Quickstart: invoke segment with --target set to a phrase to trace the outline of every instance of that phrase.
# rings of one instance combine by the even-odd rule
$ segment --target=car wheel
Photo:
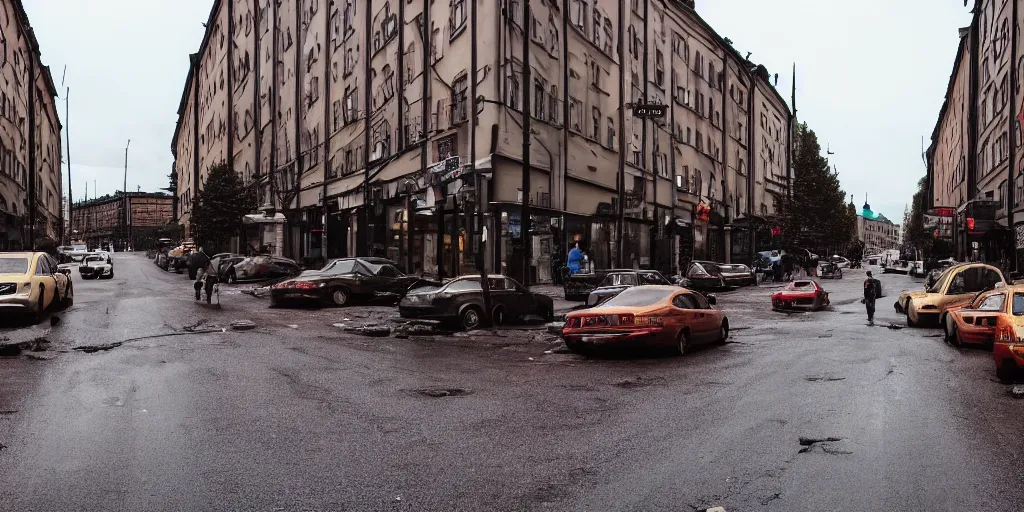
[[[996,375],[999,380],[1004,383],[1012,383],[1015,381],[1017,374],[1017,367],[1012,363],[1004,363],[1004,366],[998,366],[996,370]]]
[[[716,343],[719,344],[726,344],[729,334],[729,327],[728,320],[724,319],[720,327],[720,331]]]
[[[909,299],[904,309],[906,313],[906,322],[908,327],[918,327],[919,322],[912,320],[911,315],[911,303]]]
[[[690,337],[688,332],[684,330],[681,330],[677,337],[675,347],[674,347],[676,355],[681,356],[686,355],[690,350]]]
[[[332,304],[339,307],[347,305],[349,301],[349,294],[348,290],[343,287],[336,287],[331,290],[331,294],[330,296]]]
[[[45,311],[45,304],[44,300],[45,294],[45,288],[40,285],[39,292],[37,301],[36,310],[33,315],[36,322],[40,321]]]
[[[949,342],[954,346],[959,348],[962,344],[962,340],[959,331],[955,322],[951,326],[949,333]]]
[[[469,331],[477,329],[480,325],[482,321],[482,311],[474,306],[472,307],[467,307],[460,316],[461,325],[464,330]]]

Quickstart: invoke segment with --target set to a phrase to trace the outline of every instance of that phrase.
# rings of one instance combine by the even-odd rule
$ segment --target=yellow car
[[[69,269],[59,269],[56,259],[45,253],[39,252],[1,252],[0,257],[0,315],[6,316],[12,312],[27,312],[37,317],[47,310],[57,306],[68,307],[73,303],[73,288]]]
[[[967,302],[980,292],[994,288],[1001,283],[1005,285],[1006,281],[1000,270],[993,266],[981,263],[967,263],[950,267],[941,274],[932,286],[922,291],[903,291],[894,305],[897,313],[906,315],[908,326],[915,327],[926,323],[937,324],[941,315],[949,307]]]

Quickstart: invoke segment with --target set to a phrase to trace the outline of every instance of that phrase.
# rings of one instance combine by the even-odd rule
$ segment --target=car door
[[[62,273],[57,260],[48,254],[43,256],[47,261],[50,267],[55,283],[55,300],[62,300],[67,294],[69,276]]]
[[[713,341],[717,335],[719,330],[718,316],[710,304],[702,294],[689,294],[696,307],[696,315],[695,324],[698,325],[698,329],[691,328],[695,333],[699,331],[700,343],[707,343]]]
[[[940,310],[952,304],[969,300],[975,292],[968,291],[974,287],[970,285],[969,281],[974,281],[973,277],[976,273],[973,268],[964,268],[951,275],[944,292],[937,301]]]
[[[404,282],[399,279],[399,272],[392,265],[386,264],[380,267],[376,274],[375,285],[379,286],[379,290],[400,296],[404,295],[406,290],[403,287]]]
[[[489,277],[487,281],[491,307],[493,312],[500,308],[505,311],[505,317],[500,319],[492,319],[496,322],[503,321],[507,321],[512,318],[514,305],[513,294],[513,290],[508,290],[506,278],[499,278]]]
[[[689,327],[691,343],[698,343],[697,338],[699,336],[698,313],[696,303],[692,294],[683,292],[673,297],[672,304],[676,311],[670,318],[664,320],[666,325],[671,325],[676,332]]]
[[[533,314],[537,312],[537,305],[536,300],[532,293],[525,287],[514,280],[506,277],[505,280],[505,286],[510,292],[509,307],[509,313],[511,318],[520,318],[525,315],[529,314]]]
[[[43,307],[47,309],[54,300],[57,287],[56,279],[52,276],[54,271],[50,266],[45,254],[40,254],[38,257],[35,272],[35,274],[43,288]]]
[[[964,342],[971,343],[992,343],[997,319],[1004,309],[1006,298],[1006,291],[997,291],[983,295],[971,304],[961,310],[962,321],[958,327]]]

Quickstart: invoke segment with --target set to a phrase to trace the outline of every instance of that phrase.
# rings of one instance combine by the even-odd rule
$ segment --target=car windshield
[[[810,281],[795,281],[786,286],[785,290],[792,291],[806,291],[814,289],[814,283]]]
[[[631,307],[651,305],[664,299],[674,292],[668,289],[661,288],[635,287],[626,290],[602,304],[602,307]]]
[[[1012,311],[1013,316],[1024,316],[1024,293],[1018,293],[1013,294]]]
[[[23,274],[27,272],[28,266],[28,259],[24,258],[0,258],[0,274]]]
[[[356,260],[336,260],[329,263],[321,269],[321,272],[335,274],[343,274],[352,273],[356,267]]]
[[[93,262],[102,262],[106,259],[100,256],[90,256],[86,258],[86,263]]]
[[[744,272],[748,271],[745,265],[735,264],[723,264],[725,265],[720,265],[721,271],[731,273]]]
[[[949,268],[941,273],[932,286],[926,289],[926,292],[931,293],[941,293],[942,288],[945,286],[946,281],[948,281],[950,276],[953,272],[954,268]]]

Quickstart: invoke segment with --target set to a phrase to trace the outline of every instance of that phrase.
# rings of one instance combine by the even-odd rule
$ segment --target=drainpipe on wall
[[[1011,30],[1010,77],[1011,82],[1009,93],[1008,131],[1011,147],[1009,153],[1009,167],[1007,185],[1007,197],[1002,199],[1006,202],[1007,216],[1007,224],[1010,231],[1012,251],[1011,268],[1014,272],[1018,270],[1017,245],[1016,229],[1014,220],[1016,159],[1016,140],[1014,124],[1017,120],[1014,114],[1016,107],[1016,95],[1013,91],[1018,90],[1019,82],[1018,70],[1013,60],[1017,54],[1018,36],[1018,30]],[[1018,20],[1018,2],[1013,1],[1011,20]]]

